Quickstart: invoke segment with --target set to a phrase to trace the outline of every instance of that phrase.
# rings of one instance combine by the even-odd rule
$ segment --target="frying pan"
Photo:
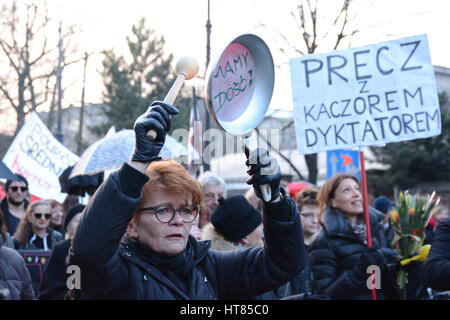
[[[274,87],[274,65],[272,56],[266,43],[259,37],[253,34],[243,34],[229,42],[214,61],[210,64],[206,73],[205,100],[210,115],[221,129],[233,135],[241,136],[244,146],[251,151],[255,150],[257,146],[253,131],[263,120],[270,103]],[[269,185],[262,185],[261,189],[265,201],[270,201],[271,197]]]

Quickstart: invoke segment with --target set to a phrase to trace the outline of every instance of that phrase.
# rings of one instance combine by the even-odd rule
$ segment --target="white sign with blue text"
[[[298,149],[301,154],[317,153],[321,151],[375,145],[430,137],[441,134],[441,118],[434,71],[430,57],[427,35],[420,35],[381,43],[323,54],[314,54],[290,60],[296,136]]]

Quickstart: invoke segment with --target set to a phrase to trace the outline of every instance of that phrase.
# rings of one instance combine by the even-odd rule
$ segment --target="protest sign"
[[[298,149],[301,154],[308,154],[328,150],[374,145],[430,137],[441,133],[441,119],[434,70],[430,59],[427,35],[420,35],[381,43],[323,54],[314,54],[290,60],[296,136]]]
[[[69,166],[73,165],[78,162],[79,157],[70,151],[58,141],[54,137],[34,111],[15,138],[4,156],[3,161],[13,172],[16,172],[26,177],[29,183],[30,192],[34,195],[46,199],[55,199],[61,202],[66,195],[60,193],[59,175]]]
[[[51,255],[51,251],[41,250],[17,250],[18,253],[21,254],[25,262],[25,266],[26,266],[30,274],[32,282],[33,289],[36,296],[40,293],[40,285],[44,276],[44,271],[47,264],[49,260]]]

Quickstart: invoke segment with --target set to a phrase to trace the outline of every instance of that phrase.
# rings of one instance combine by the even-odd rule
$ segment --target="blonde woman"
[[[63,238],[61,234],[49,227],[52,216],[51,206],[49,202],[45,200],[42,200],[31,203],[27,208],[25,217],[21,221],[13,237],[14,245],[16,250],[51,250],[53,246]]]

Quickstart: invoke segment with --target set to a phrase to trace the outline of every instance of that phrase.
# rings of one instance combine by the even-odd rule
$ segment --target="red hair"
[[[200,185],[187,171],[182,165],[173,160],[164,160],[162,161],[152,162],[147,169],[146,172],[150,179],[144,186],[143,191],[143,198],[147,197],[155,187],[160,186],[167,188],[170,193],[184,199],[192,198],[192,205],[200,205],[202,201],[202,193]]]
[[[297,194],[296,199],[297,206],[300,211],[302,209],[304,205],[310,205],[317,206],[317,197],[319,190],[318,188],[311,186],[313,187],[307,187],[303,189]]]

